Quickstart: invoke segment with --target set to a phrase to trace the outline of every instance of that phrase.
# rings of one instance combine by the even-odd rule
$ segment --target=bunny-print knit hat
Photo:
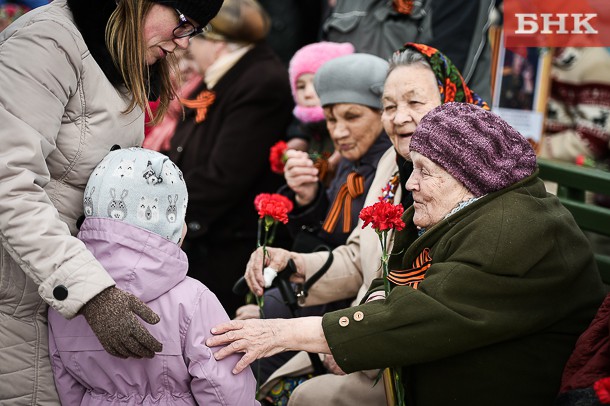
[[[180,243],[188,199],[187,189],[181,172],[167,156],[151,150],[133,147],[111,151],[97,166],[90,177],[84,195],[84,211],[86,217],[106,217],[124,221],[128,223],[151,231],[175,243]]]

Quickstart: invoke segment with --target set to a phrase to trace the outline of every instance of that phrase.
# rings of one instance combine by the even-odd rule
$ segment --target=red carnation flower
[[[288,149],[286,141],[279,141],[271,147],[270,152],[269,159],[271,167],[271,171],[277,174],[283,174],[285,165],[286,159],[284,155],[287,149]]]
[[[401,204],[395,205],[387,201],[379,201],[372,205],[362,209],[358,217],[364,221],[363,228],[370,224],[377,234],[381,244],[381,267],[384,284],[385,298],[389,296],[392,288],[388,278],[389,272],[389,256],[388,251],[389,243],[388,238],[389,230],[394,229],[398,231],[402,230],[406,226],[401,218],[404,210]],[[396,400],[395,404],[404,406],[404,396],[401,370],[390,367],[384,371],[384,380],[393,386],[393,395]]]
[[[359,217],[364,221],[363,228],[370,224],[378,232],[386,231],[392,229],[399,231],[403,229],[405,225],[401,217],[404,210],[402,205],[395,205],[386,201],[380,201],[371,206],[367,206],[361,210]]]
[[[593,387],[596,394],[602,404],[610,404],[610,377],[600,379],[594,383]]]
[[[293,208],[293,203],[285,196],[277,194],[260,193],[262,194],[257,195],[254,201],[254,205],[261,219],[267,216],[276,221],[280,221],[285,224],[288,222],[288,214]]]

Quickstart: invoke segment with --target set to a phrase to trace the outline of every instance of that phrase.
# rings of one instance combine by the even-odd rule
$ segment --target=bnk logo
[[[610,46],[610,8],[605,3],[609,0],[504,0],[504,25],[505,43],[507,47],[571,47]]]
[[[564,13],[551,14],[543,13],[539,15],[532,13],[517,13],[518,29],[514,32],[517,34],[533,34],[537,33],[544,34],[598,34],[599,32],[590,24],[590,20],[597,17],[596,13],[581,14],[579,13],[570,14]],[[541,25],[538,22],[538,17],[540,17]],[[571,30],[566,29],[571,25]]]

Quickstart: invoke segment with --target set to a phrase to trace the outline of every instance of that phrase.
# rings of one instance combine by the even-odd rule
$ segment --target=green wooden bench
[[[585,191],[610,195],[610,172],[608,172],[593,168],[582,167],[572,164],[557,162],[539,158],[538,162],[539,168],[539,177],[544,180],[554,182],[558,184],[557,196],[565,207],[569,210],[582,230],[610,237],[610,209],[585,202]],[[610,255],[596,252],[595,256],[602,279],[604,283],[610,285]]]

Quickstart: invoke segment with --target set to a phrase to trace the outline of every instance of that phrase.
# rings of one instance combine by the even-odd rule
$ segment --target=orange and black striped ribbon
[[[347,177],[346,183],[341,186],[325,220],[322,229],[328,233],[332,233],[335,229],[339,219],[340,214],[343,213],[343,232],[348,234],[351,230],[351,210],[352,200],[364,193],[364,177],[356,172],[351,172]]]
[[[432,259],[429,254],[429,248],[425,248],[415,260],[413,263],[412,268],[404,270],[394,270],[389,272],[388,280],[397,285],[404,286],[410,286],[417,289],[420,282],[424,279],[426,271],[428,270],[432,263]]]
[[[193,100],[184,99],[180,98],[180,102],[185,106],[192,109],[196,109],[196,113],[195,122],[200,123],[204,121],[206,117],[209,106],[213,103],[215,99],[215,93],[209,90],[204,90]]]

